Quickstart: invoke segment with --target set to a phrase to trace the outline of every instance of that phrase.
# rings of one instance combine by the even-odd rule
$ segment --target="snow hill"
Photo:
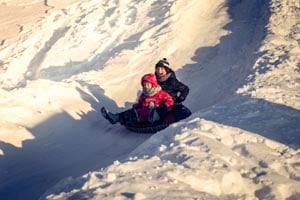
[[[33,23],[24,25],[13,39],[7,40],[5,34],[0,35],[0,97],[0,200],[33,199],[182,199],[300,199],[300,92],[300,2],[295,0],[192,0],[188,1],[182,0],[92,0],[80,1],[70,0],[71,5],[51,10]],[[131,107],[141,89],[140,79],[143,74],[153,72],[155,63],[164,56],[168,58],[179,79],[190,87],[190,93],[184,104],[192,110],[193,115],[153,135],[132,133],[120,125],[111,125],[100,116],[99,107],[106,106],[114,112],[119,112]],[[39,5],[42,1],[26,0],[21,4],[14,0],[0,0],[2,8],[35,10],[33,5]],[[1,24],[15,17],[13,12],[8,12]],[[48,7],[55,1],[43,1]]]

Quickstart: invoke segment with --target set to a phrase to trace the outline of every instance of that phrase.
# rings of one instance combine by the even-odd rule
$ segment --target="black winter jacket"
[[[171,75],[170,76],[167,80],[163,81],[159,81],[158,79],[158,83],[162,88],[162,89],[166,91],[173,97],[174,101],[175,104],[179,104],[183,102],[186,98],[189,92],[189,87],[182,83],[177,79],[174,71],[170,70]],[[157,78],[157,75],[156,76]]]

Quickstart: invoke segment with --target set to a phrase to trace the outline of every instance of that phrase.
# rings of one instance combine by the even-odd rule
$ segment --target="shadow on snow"
[[[299,147],[300,114],[298,110],[286,106],[273,103],[260,99],[255,99],[248,97],[235,96],[234,91],[241,85],[246,83],[247,76],[253,72],[251,68],[259,54],[254,52],[260,46],[266,32],[265,27],[268,21],[269,13],[268,9],[269,1],[243,1],[228,1],[229,11],[232,20],[225,28],[233,33],[222,38],[217,46],[198,49],[192,59],[197,64],[188,64],[176,72],[178,77],[191,88],[190,95],[185,104],[195,112],[202,109],[204,118],[223,124],[238,127],[264,136],[290,146]],[[129,134],[125,128],[117,125],[111,130],[111,126],[99,119],[100,115],[98,111],[102,103],[112,107],[117,107],[113,100],[106,97],[103,90],[98,85],[90,85],[84,82],[79,83],[89,88],[93,95],[98,101],[78,88],[78,91],[83,99],[91,104],[93,111],[86,113],[77,113],[82,118],[78,121],[65,112],[59,113],[53,116],[29,130],[36,139],[23,141],[23,148],[17,148],[5,142],[0,142],[0,147],[4,153],[0,158],[0,196],[9,199],[37,199],[50,187],[67,176],[79,176],[109,165],[115,160],[123,158],[149,137],[149,135]],[[104,54],[99,54],[89,63],[84,62],[76,63],[82,67],[87,66],[86,70],[90,70],[105,63],[106,58],[115,55],[123,49],[137,45],[138,38],[139,34],[127,39],[132,43],[118,46]],[[69,77],[56,77],[51,80],[58,81]],[[226,98],[231,100],[222,102]]]
[[[253,1],[246,1],[234,0],[227,3],[229,13],[232,21],[223,28],[231,32],[231,34],[222,37],[219,44],[214,47],[206,47],[198,49],[192,59],[196,63],[187,65],[177,71],[178,77],[190,86],[191,90],[188,98],[186,104],[193,112],[201,110],[204,114],[199,113],[205,119],[217,122],[221,124],[232,126],[256,133],[294,148],[299,148],[300,144],[300,111],[287,106],[245,96],[238,96],[234,93],[239,87],[247,83],[247,78],[250,74],[254,74],[252,67],[259,56],[262,56],[265,52],[258,51],[267,32],[266,27],[268,23],[270,12],[268,8],[270,2],[257,0]]]
[[[137,134],[131,133],[121,126],[114,126],[112,131],[112,125],[109,125],[107,121],[102,119],[99,111],[100,105],[97,101],[102,102],[107,102],[113,105],[113,101],[103,95],[103,91],[99,86],[84,84],[93,92],[93,96],[97,98],[96,100],[88,94],[82,91],[78,87],[78,91],[83,99],[91,104],[93,111],[86,113],[78,113],[80,119],[76,120],[66,112],[58,113],[32,128],[28,130],[34,135],[35,139],[23,141],[23,148],[17,148],[10,144],[4,142],[0,142],[0,148],[5,153],[0,158],[0,194],[1,198],[10,199],[37,199],[42,196],[45,191],[62,179],[70,176],[77,177],[92,171],[98,170],[112,164],[116,160],[121,160],[139,145],[152,135],[145,134]]]

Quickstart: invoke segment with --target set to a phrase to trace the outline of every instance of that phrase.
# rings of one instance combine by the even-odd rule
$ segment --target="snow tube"
[[[181,105],[175,105],[171,111],[162,119],[156,122],[152,123],[147,122],[143,123],[134,123],[124,124],[125,127],[129,130],[133,132],[140,133],[155,133],[166,128],[171,124],[179,121],[188,117],[192,114],[190,110],[186,107],[184,105],[180,104]]]
[[[151,133],[155,133],[159,131],[164,129],[170,125],[166,123],[151,123],[153,124],[147,123],[143,123],[141,124],[128,124],[124,125],[127,129],[133,132],[140,133],[146,133],[144,134]]]

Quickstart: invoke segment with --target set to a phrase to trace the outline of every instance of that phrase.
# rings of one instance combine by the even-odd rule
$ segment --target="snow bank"
[[[194,118],[173,125],[169,128],[153,136],[133,152],[127,160],[121,161],[115,161],[113,165],[99,171],[91,172],[81,177],[65,179],[49,191],[49,195],[45,196],[41,199],[68,199],[72,198],[83,199],[197,199],[266,199],[275,197],[279,199],[292,198],[299,198],[299,166],[300,151],[294,151],[279,143],[268,140],[263,137],[239,129],[218,124],[193,117]]]
[[[299,5],[297,1],[262,1],[258,0],[240,1],[197,1],[170,0],[166,1],[106,1],[94,0],[77,2],[60,10],[54,11],[30,26],[24,26],[16,41],[11,43],[1,42],[0,61],[0,196],[9,199],[88,199],[280,199],[299,199],[300,152],[299,73]],[[99,108],[104,105],[118,112],[130,107],[140,89],[140,77],[145,73],[153,72],[156,61],[163,57],[167,57],[180,80],[190,86],[190,93],[185,103],[194,112],[192,116],[152,136],[131,133],[119,125],[112,126],[100,117]],[[28,0],[26,7],[46,2]],[[46,1],[50,6],[55,1]]]

